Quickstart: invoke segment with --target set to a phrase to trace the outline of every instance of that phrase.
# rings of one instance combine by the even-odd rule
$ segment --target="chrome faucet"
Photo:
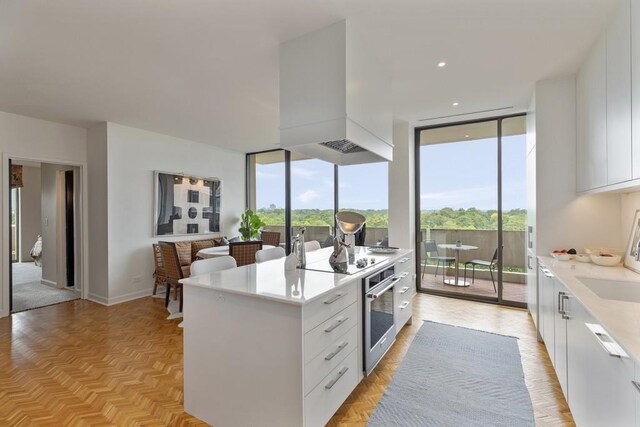
[[[304,241],[304,233],[306,229],[305,227],[301,227],[298,234],[295,238],[293,244],[292,252],[296,257],[298,261],[297,268],[304,269],[306,266],[306,257]]]

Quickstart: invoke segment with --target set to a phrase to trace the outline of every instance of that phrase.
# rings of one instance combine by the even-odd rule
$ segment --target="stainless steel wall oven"
[[[396,334],[396,326],[394,320],[394,286],[401,279],[395,276],[395,268],[392,266],[378,271],[363,279],[363,286],[364,344],[364,365],[366,376],[370,373],[394,342]]]

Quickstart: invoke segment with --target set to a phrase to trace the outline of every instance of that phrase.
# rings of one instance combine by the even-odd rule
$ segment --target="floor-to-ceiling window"
[[[248,169],[247,173],[248,189],[248,207],[256,212],[266,224],[265,230],[280,232],[280,243],[286,243],[286,174],[285,151],[280,150],[247,155]]]
[[[417,201],[419,213],[419,227],[417,253],[420,259],[419,288],[426,292],[490,301],[521,304],[526,302],[525,272],[525,199],[526,195],[525,116],[513,117],[418,129],[416,133],[417,185],[420,191]]]
[[[292,156],[291,163],[291,216],[292,234],[296,235],[301,227],[305,226],[305,241],[316,240],[322,245],[334,234],[335,192],[335,168],[333,164],[321,160]]]
[[[383,243],[388,236],[388,162],[381,162],[344,166],[339,166],[338,171],[338,188],[339,202],[338,207],[340,211],[345,210],[357,212],[367,217],[365,243],[367,245],[375,245],[379,243]]]
[[[344,166],[337,166],[321,160],[309,158],[296,153],[280,150],[247,154],[247,206],[258,213],[267,225],[266,230],[281,232],[280,240],[289,248],[291,240],[299,231],[300,226],[306,227],[305,241],[316,240],[323,246],[331,244],[329,237],[335,236],[335,214],[338,210],[349,210],[359,212],[367,218],[366,245],[373,245],[388,241],[388,163],[384,162]]]

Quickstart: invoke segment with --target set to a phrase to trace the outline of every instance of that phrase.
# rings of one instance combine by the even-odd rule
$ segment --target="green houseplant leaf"
[[[241,216],[241,221],[239,231],[244,241],[255,239],[259,237],[261,229],[266,225],[262,219],[250,209],[247,209]]]

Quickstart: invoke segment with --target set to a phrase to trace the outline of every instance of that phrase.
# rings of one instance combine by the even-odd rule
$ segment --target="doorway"
[[[420,128],[416,128],[416,222],[417,232],[416,253],[421,261],[418,265],[418,289],[426,293],[524,307],[526,302],[526,115],[495,118]]]
[[[9,210],[11,214],[10,227],[11,267],[9,277],[10,312],[14,313],[69,301],[81,298],[78,284],[78,251],[81,220],[78,210],[81,194],[77,191],[80,178],[80,168],[76,166],[14,159],[9,159],[10,181]]]

